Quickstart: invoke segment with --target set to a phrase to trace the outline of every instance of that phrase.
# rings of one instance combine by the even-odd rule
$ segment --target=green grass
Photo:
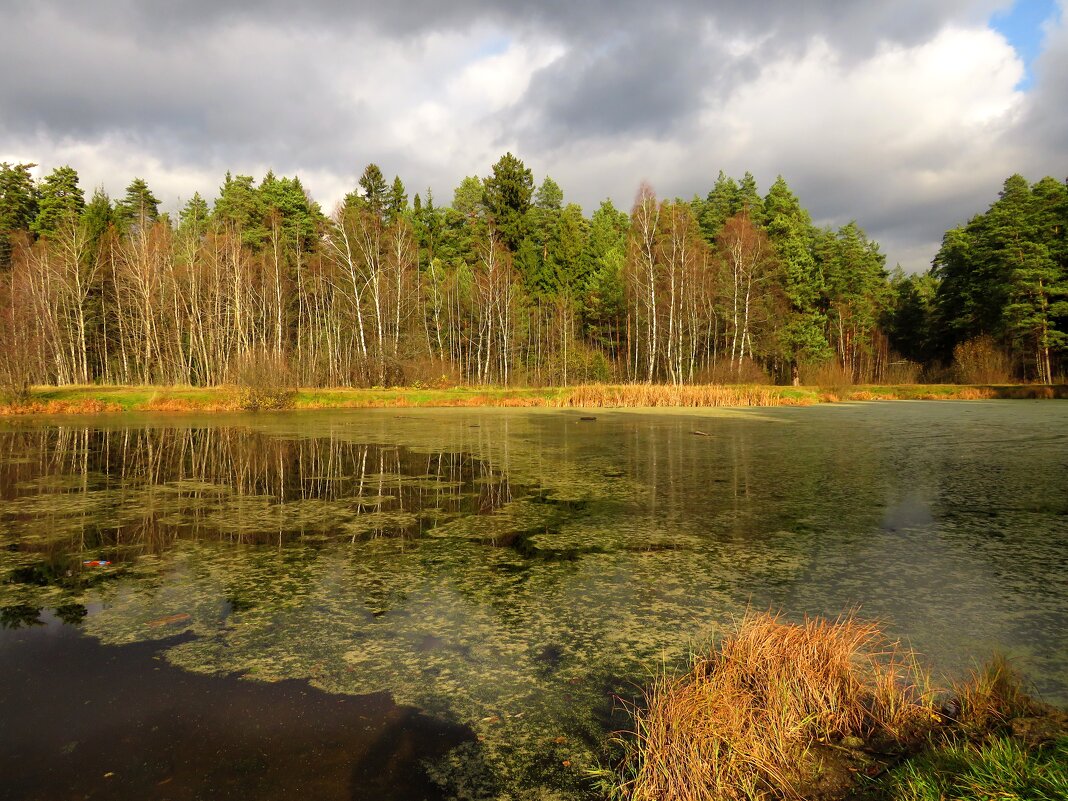
[[[1063,801],[1068,798],[1068,736],[1042,747],[1029,750],[1014,739],[1001,737],[981,745],[967,743],[946,746],[917,756],[890,772],[881,784],[882,792],[880,796],[888,801]]]

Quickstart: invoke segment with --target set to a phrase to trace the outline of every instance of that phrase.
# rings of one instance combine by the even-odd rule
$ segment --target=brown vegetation
[[[109,412],[120,412],[124,410],[120,404],[110,403],[92,398],[78,400],[18,401],[6,404],[0,404],[0,415],[30,415],[97,414]]]
[[[954,359],[959,381],[966,384],[1009,384],[1011,374],[1009,361],[1005,353],[990,335],[982,335],[957,345],[954,349]]]
[[[575,387],[561,397],[557,405],[569,407],[732,407],[793,405],[806,402],[785,396],[781,389],[769,386],[735,385],[684,385],[628,384],[624,385],[584,385]]]
[[[980,734],[1006,726],[1011,720],[1036,714],[1043,710],[1023,689],[1021,678],[1005,657],[999,654],[972,670],[970,675],[964,680],[955,684],[953,688],[952,717],[955,723],[971,734]]]
[[[822,780],[828,752],[875,738],[891,744],[907,743],[931,725],[932,703],[927,679],[909,652],[888,641],[876,625],[849,617],[833,621],[807,619],[801,624],[789,624],[776,615],[748,614],[730,635],[719,641],[709,653],[696,657],[689,672],[678,678],[661,675],[647,694],[647,708],[635,711],[636,736],[627,742],[622,781],[614,788],[618,797],[641,801],[716,801],[723,799],[798,798]]]
[[[951,753],[1006,741],[1017,749],[1041,749],[1068,736],[1068,713],[1035,700],[1026,693],[1021,679],[1004,657],[996,656],[946,691],[935,691],[912,652],[887,639],[876,624],[849,616],[833,621],[806,618],[801,624],[790,624],[777,615],[750,613],[708,651],[696,655],[684,676],[659,675],[634,713],[634,730],[619,737],[623,757],[616,768],[599,772],[603,788],[614,799],[639,801],[786,801],[806,799],[935,798],[939,795],[884,795],[879,784],[859,781],[860,777],[880,777],[892,767],[887,787],[901,785],[901,775],[923,778],[925,771]],[[973,798],[1020,798],[1033,796],[1008,793],[991,773],[988,792]]]

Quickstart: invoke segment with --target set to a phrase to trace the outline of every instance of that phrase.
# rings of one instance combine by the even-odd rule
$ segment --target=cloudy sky
[[[224,172],[297,174],[328,211],[370,161],[403,178],[411,193],[430,187],[442,203],[465,174],[485,175],[502,152],[513,150],[541,177],[549,173],[590,213],[604,196],[628,209],[641,179],[648,179],[662,196],[704,195],[721,169],[736,176],[752,170],[763,190],[781,173],[820,223],[840,225],[854,218],[882,245],[890,263],[925,270],[944,231],[989,205],[1007,175],[1068,177],[1068,0],[720,0],[542,0],[416,0],[389,2],[260,0],[93,0],[0,0],[0,161],[37,161],[39,174],[68,162],[79,170],[84,186],[119,195],[133,176],[143,176],[172,210],[195,191],[214,198]]]

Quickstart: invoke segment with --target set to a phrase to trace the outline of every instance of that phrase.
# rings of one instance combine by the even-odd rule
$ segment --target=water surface
[[[626,722],[617,707],[664,662],[675,663],[748,606],[833,615],[857,607],[923,652],[936,668],[954,675],[996,648],[1008,652],[1046,700],[1068,704],[1068,405],[1055,402],[881,402],[761,411],[641,413],[495,410],[426,410],[7,421],[0,432],[0,670],[0,713],[17,725],[0,727],[2,775],[45,776],[38,798],[65,798],[74,788],[115,798],[142,798],[150,780],[164,798],[233,793],[268,798],[266,777],[282,771],[296,783],[325,798],[572,798],[590,795],[585,770],[597,762],[607,731]],[[36,721],[18,709],[27,692],[70,694],[80,679],[72,666],[140,688],[129,706],[152,709],[152,719],[69,703]],[[188,762],[201,750],[215,766],[212,789],[193,788],[179,761],[160,758],[164,742],[176,743]],[[103,729],[123,741],[124,760],[95,772]],[[189,694],[233,701],[232,732],[208,712],[224,702],[189,706]],[[380,764],[412,780],[375,786],[366,765]]]

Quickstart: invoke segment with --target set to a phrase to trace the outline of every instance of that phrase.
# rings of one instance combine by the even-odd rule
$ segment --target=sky
[[[77,169],[88,194],[99,185],[115,198],[135,176],[144,177],[167,209],[175,210],[196,191],[212,200],[225,173],[298,175],[328,213],[371,161],[404,181],[410,195],[432,189],[437,203],[447,203],[464,175],[486,176],[502,153],[512,151],[533,169],[537,183],[550,174],[590,214],[604,197],[629,210],[640,182],[647,179],[662,198],[706,195],[720,170],[737,177],[751,170],[764,192],[780,173],[821,225],[841,226],[853,218],[881,245],[890,266],[927,270],[944,232],[989,206],[1008,175],[1068,177],[1068,0],[717,0],[603,0],[354,2],[350,0],[171,0],[0,0],[0,161],[38,163],[37,176],[68,163]]]

